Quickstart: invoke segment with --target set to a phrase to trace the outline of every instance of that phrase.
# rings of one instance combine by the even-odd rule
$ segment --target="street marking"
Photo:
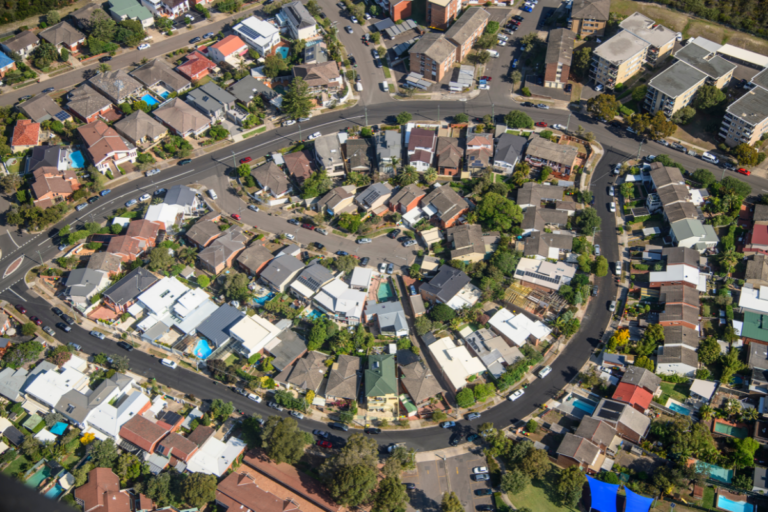
[[[20,248],[20,246],[16,243],[11,234],[10,231],[7,231],[7,233],[9,236],[9,237],[17,248]]]
[[[27,302],[27,300],[10,288],[6,290],[16,295],[25,302]]]
[[[49,242],[52,240],[50,239],[47,239],[43,240],[39,245],[38,243],[38,247],[44,244],[45,243]]]

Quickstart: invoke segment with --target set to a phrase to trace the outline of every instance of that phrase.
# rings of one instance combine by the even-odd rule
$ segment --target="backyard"
[[[542,480],[534,480],[527,486],[525,490],[517,494],[509,494],[510,501],[517,509],[524,508],[538,512],[569,512],[575,510],[568,507],[562,507],[557,505],[558,499],[556,485],[557,480],[556,473],[560,471],[553,464],[549,473]]]

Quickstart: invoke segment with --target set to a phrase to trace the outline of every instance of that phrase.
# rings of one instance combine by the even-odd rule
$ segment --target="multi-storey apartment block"
[[[571,15],[568,21],[568,28],[581,37],[595,36],[599,36],[603,35],[606,24],[609,18],[610,0],[574,0],[571,9]]]

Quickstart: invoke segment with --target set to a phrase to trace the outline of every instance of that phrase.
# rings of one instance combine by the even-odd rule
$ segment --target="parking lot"
[[[474,447],[474,453],[466,453],[441,460],[439,452],[433,461],[417,462],[417,474],[407,474],[403,476],[403,483],[412,483],[416,484],[416,489],[408,491],[411,499],[408,508],[408,512],[439,512],[443,494],[451,491],[455,492],[467,512],[476,510],[478,505],[492,505],[492,495],[480,496],[475,495],[475,491],[479,489],[491,489],[490,481],[483,481],[477,482],[471,479],[473,467],[486,466],[486,461],[479,447]]]

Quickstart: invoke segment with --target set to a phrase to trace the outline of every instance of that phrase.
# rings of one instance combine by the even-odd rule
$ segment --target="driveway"
[[[416,483],[416,489],[409,491],[411,500],[407,508],[408,512],[439,512],[443,494],[447,492],[455,492],[467,512],[475,510],[478,505],[487,504],[492,504],[492,496],[475,496],[475,491],[481,489],[491,489],[489,481],[474,482],[471,478],[473,467],[486,466],[486,460],[478,448],[476,453],[467,453],[442,460],[439,456],[430,461],[417,463],[417,474],[405,474],[401,480],[405,483]]]

